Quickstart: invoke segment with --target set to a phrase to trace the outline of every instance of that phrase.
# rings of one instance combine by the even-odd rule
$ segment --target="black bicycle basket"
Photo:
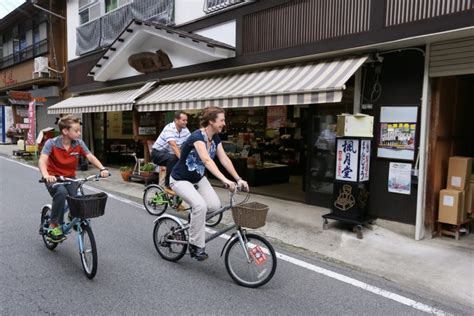
[[[106,193],[101,192],[101,193],[79,196],[74,197],[72,196],[67,196],[67,200],[69,207],[70,213],[73,217],[82,218],[89,218],[98,217],[104,215],[105,208],[108,196]]]

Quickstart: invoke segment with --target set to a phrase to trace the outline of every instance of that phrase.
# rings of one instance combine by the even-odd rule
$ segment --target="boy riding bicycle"
[[[80,155],[87,158],[90,163],[100,170],[100,176],[105,177],[109,176],[108,169],[104,167],[100,161],[93,155],[85,144],[80,138],[81,134],[80,120],[72,115],[64,115],[59,119],[58,124],[61,135],[47,141],[44,146],[41,153],[38,164],[42,177],[44,178],[47,189],[53,199],[51,212],[52,214],[51,222],[48,231],[48,240],[55,242],[60,242],[66,240],[61,227],[63,220],[63,212],[67,195],[73,196],[77,195],[77,184],[73,183],[65,185],[56,186],[52,185],[57,181],[56,177],[61,176],[72,178],[76,177],[76,171]]]

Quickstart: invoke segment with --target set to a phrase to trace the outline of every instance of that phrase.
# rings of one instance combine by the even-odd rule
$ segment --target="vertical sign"
[[[27,142],[25,142],[29,145],[35,145],[36,143],[36,116],[35,109],[36,105],[35,101],[31,101],[29,104],[28,111],[29,129],[27,137]]]
[[[370,161],[370,149],[371,141],[369,140],[361,140],[360,156],[359,175],[359,182],[366,181],[370,180],[369,179]]]
[[[339,180],[353,182],[357,182],[358,170],[359,140],[355,139],[337,139],[337,143],[336,174],[336,180]]]
[[[407,163],[390,162],[389,172],[388,187],[388,191],[390,192],[409,195],[411,192],[411,164]]]

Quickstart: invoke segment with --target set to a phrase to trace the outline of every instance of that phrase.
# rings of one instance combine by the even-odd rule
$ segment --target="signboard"
[[[27,136],[26,143],[28,145],[35,145],[36,143],[36,105],[35,101],[33,101],[29,103],[28,112],[29,128]]]
[[[156,133],[156,127],[139,127],[138,130],[138,134],[141,135],[155,135]]]
[[[360,156],[359,173],[359,182],[366,181],[370,180],[369,179],[370,165],[370,152],[371,141],[369,140],[361,140]]]
[[[389,168],[388,187],[388,191],[394,193],[405,194],[409,195],[411,192],[411,164],[407,163],[401,163],[391,162]]]
[[[287,107],[285,106],[271,106],[267,108],[267,128],[270,129],[277,129],[281,127],[285,127],[286,123],[287,113]]]
[[[353,182],[357,182],[358,173],[359,139],[337,139],[336,154],[336,180],[339,180]]]

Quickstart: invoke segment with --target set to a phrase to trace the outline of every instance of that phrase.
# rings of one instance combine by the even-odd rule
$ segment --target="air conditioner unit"
[[[38,77],[49,77],[50,73],[48,65],[48,58],[46,57],[36,57],[34,60],[34,67],[33,78]]]

